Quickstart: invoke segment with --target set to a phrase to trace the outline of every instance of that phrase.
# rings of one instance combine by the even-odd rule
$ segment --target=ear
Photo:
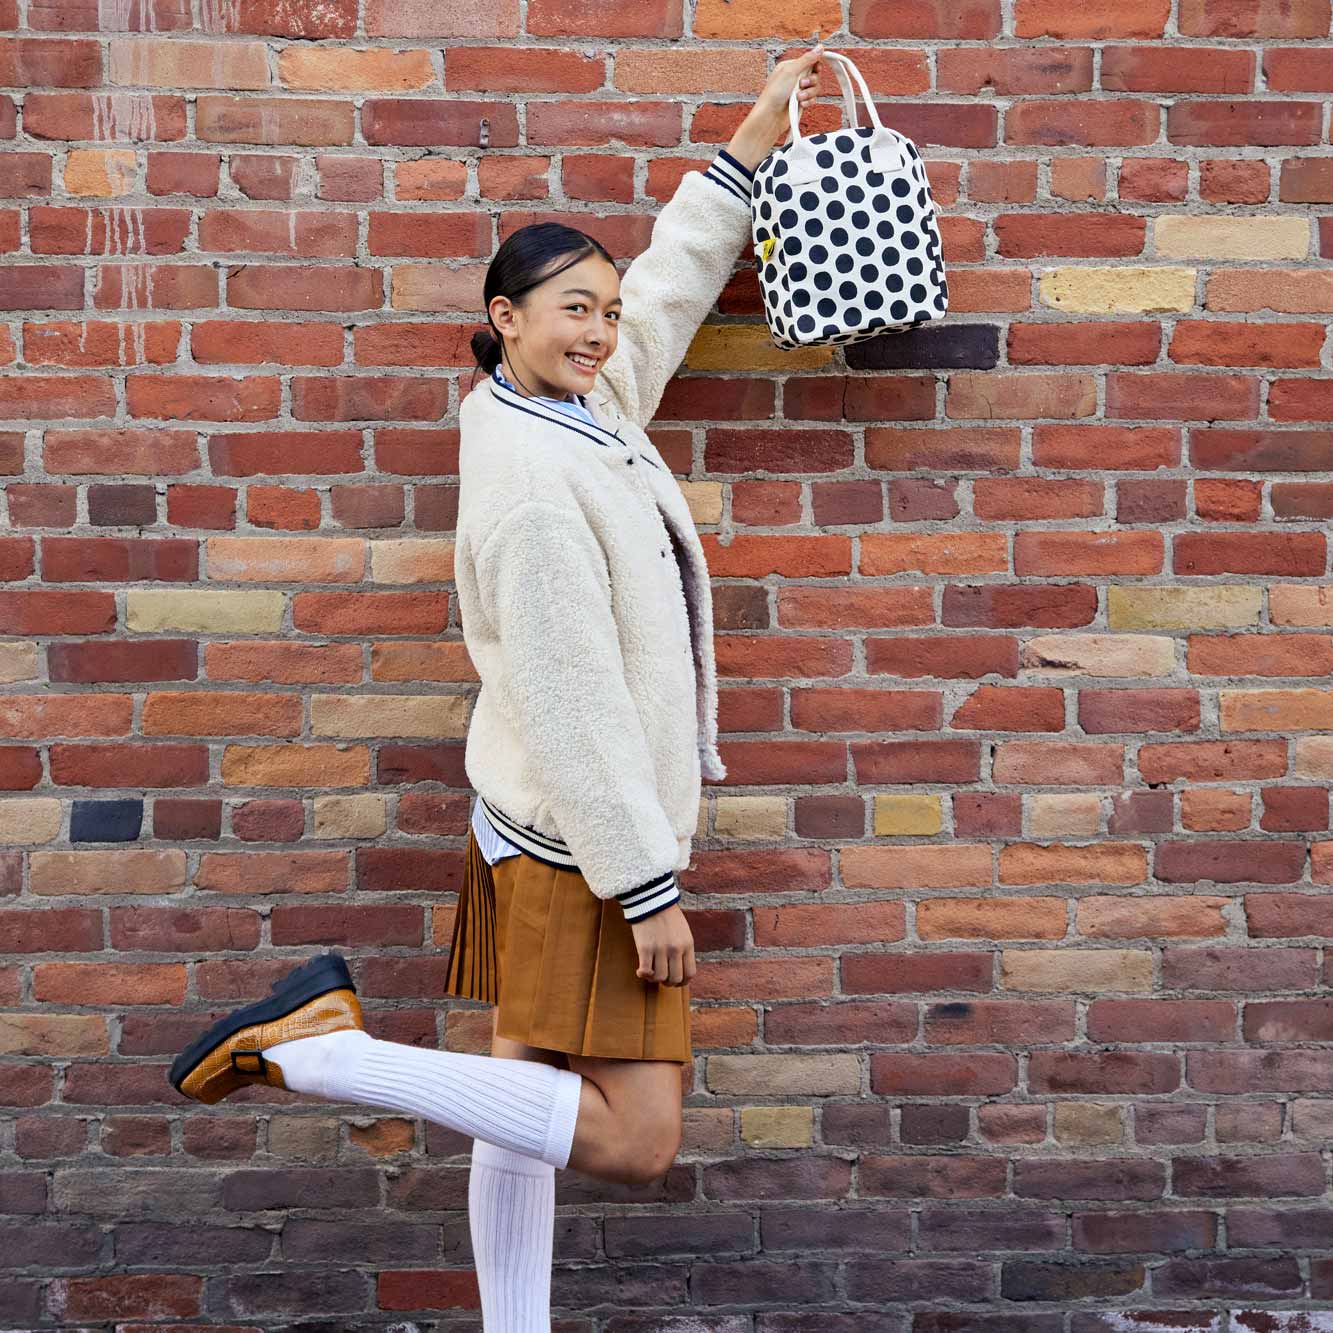
[[[493,324],[503,333],[512,334],[514,330],[514,318],[515,308],[510,298],[500,295],[494,296],[488,306],[488,310]]]

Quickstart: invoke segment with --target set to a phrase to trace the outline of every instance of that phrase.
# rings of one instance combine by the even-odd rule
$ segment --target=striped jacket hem
[[[500,835],[522,851],[545,864],[580,873],[568,846],[563,839],[539,832],[510,818],[478,793],[482,813]],[[643,919],[667,908],[679,901],[681,895],[675,871],[668,871],[640,885],[616,895],[627,920],[631,922]]]

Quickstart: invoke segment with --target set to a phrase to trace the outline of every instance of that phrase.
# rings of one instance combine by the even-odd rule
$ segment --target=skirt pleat
[[[464,882],[458,899],[445,988],[448,993],[497,1005],[496,1034],[537,1047],[596,1057],[688,1062],[692,1060],[690,989],[641,980],[636,974],[638,954],[631,929],[618,902],[597,898],[578,871],[550,866],[523,852],[488,866],[473,835],[468,833]]]

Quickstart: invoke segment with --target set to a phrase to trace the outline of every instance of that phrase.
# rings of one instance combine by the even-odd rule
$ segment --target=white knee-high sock
[[[338,1101],[372,1105],[412,1114],[562,1169],[568,1163],[579,1109],[582,1075],[541,1062],[427,1049],[373,1038],[361,1029],[346,1029],[278,1044],[263,1050],[264,1058],[279,1064],[288,1088]]]
[[[476,1138],[473,1147],[468,1196],[469,1224],[485,1327],[509,1333],[550,1333],[550,1291],[552,1270],[555,1190],[553,1166]]]

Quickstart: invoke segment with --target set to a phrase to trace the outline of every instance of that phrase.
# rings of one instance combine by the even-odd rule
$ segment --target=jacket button
[[[627,458],[627,464],[632,465],[635,461],[632,456]]]

